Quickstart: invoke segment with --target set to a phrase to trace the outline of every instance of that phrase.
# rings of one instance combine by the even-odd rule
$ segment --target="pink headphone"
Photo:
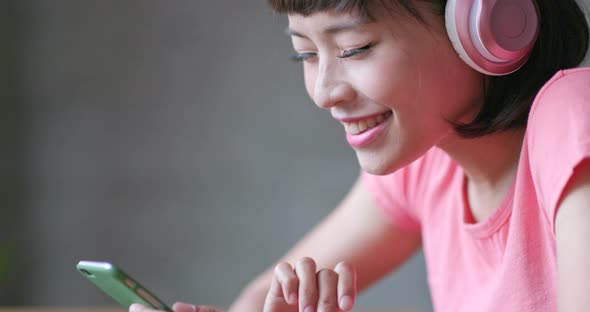
[[[536,7],[532,0],[448,0],[445,11],[446,27],[453,46],[463,60],[469,65],[481,73],[497,76],[509,74],[517,70],[526,62],[534,44],[539,31],[539,24]]]

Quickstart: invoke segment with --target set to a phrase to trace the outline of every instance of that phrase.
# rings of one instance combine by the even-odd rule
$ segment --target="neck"
[[[520,129],[485,136],[480,138],[467,139],[455,137],[447,139],[437,146],[443,150],[461,166],[467,178],[467,196],[470,210],[472,217],[465,222],[480,221],[486,219],[500,204],[506,195],[515,178],[525,129]]]
[[[511,180],[516,172],[524,135],[524,129],[519,129],[488,135],[483,137],[471,139],[460,138],[456,136],[437,145],[443,150],[461,166],[470,182],[481,187],[486,187],[493,188],[503,183],[507,178]]]

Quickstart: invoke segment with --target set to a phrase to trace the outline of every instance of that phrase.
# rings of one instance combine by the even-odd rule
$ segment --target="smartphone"
[[[122,306],[127,309],[134,303],[139,303],[152,308],[172,312],[172,311],[164,302],[159,299],[138,282],[112,263],[107,262],[87,261],[79,261],[76,267],[78,271],[99,288],[118,302]]]

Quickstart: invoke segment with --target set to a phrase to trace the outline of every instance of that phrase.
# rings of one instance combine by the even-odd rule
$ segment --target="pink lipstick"
[[[357,119],[353,122],[343,122],[346,130],[346,138],[348,143],[354,148],[360,148],[367,145],[379,136],[384,133],[390,122],[391,112],[387,112],[376,117],[370,117],[363,119]]]

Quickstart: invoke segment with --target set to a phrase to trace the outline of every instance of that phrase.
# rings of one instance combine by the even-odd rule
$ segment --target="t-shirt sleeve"
[[[372,175],[361,170],[361,176],[362,182],[368,190],[377,206],[385,215],[391,223],[406,231],[415,232],[420,232],[421,228],[418,219],[410,212],[407,198],[407,188],[406,169],[404,168],[391,174],[383,176]]]
[[[528,131],[528,149],[533,181],[538,198],[553,229],[559,201],[567,184],[579,164],[586,159],[590,158],[590,68],[579,68],[559,72],[544,86],[535,99],[529,118]]]

